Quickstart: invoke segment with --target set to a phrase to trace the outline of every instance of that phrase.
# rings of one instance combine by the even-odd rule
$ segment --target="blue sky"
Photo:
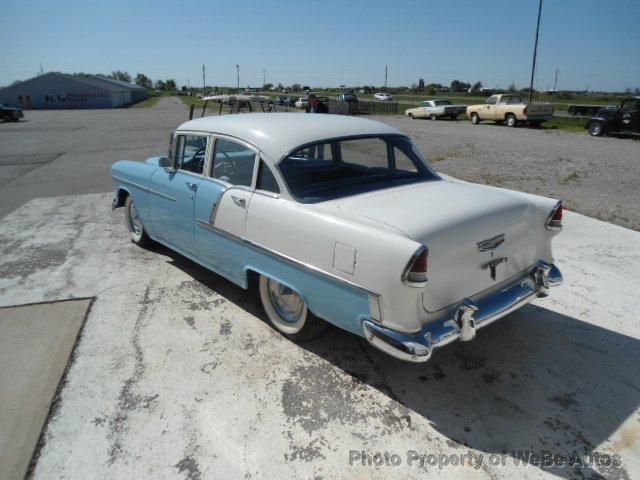
[[[389,66],[389,86],[409,85],[424,77],[426,82],[449,83],[455,78],[472,83],[479,80],[489,87],[506,87],[513,81],[519,86],[528,85],[538,0],[377,1],[298,0],[226,1],[42,0],[0,1],[0,86],[35,75],[41,62],[45,71],[107,73],[119,68],[133,74],[141,71],[153,78],[175,78],[178,84],[202,85],[201,64],[206,63],[208,85],[236,85],[235,64],[240,64],[241,85],[262,85],[262,69],[266,69],[266,82],[299,83],[313,86],[383,84],[385,64]],[[640,87],[640,0],[546,0],[543,8],[536,87],[542,89],[553,86],[554,72],[559,67],[558,89],[620,90]]]

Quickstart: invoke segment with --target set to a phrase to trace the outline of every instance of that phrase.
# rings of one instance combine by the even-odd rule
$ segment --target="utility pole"
[[[237,73],[237,88],[239,89],[240,84],[239,77],[239,66],[237,63],[236,67]]]
[[[534,48],[533,55],[531,76],[529,92],[529,102],[531,102],[533,89],[535,69],[537,53],[538,42],[540,21],[541,17],[541,13],[543,0],[539,0],[539,5],[536,30]]]
[[[559,70],[557,67],[555,74],[554,85],[553,91],[556,92],[558,78]]]
[[[388,72],[388,65],[386,65],[385,68],[385,75],[384,86],[385,90],[387,88]]]
[[[265,89],[266,83],[266,70],[264,69],[262,69],[263,75],[263,90]]]
[[[206,91],[206,75],[205,71],[206,71],[204,62],[202,65],[202,69],[203,87],[203,94],[204,96],[206,94],[205,89]]]
[[[44,71],[43,73],[43,67],[41,62],[40,65],[40,75],[43,75]]]

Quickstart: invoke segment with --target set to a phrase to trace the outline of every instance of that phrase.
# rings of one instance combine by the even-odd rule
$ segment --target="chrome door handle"
[[[198,184],[196,183],[191,182],[187,181],[186,184],[188,187],[189,188],[193,190],[197,190]]]
[[[245,208],[246,204],[246,200],[243,198],[235,196],[232,195],[231,197],[235,204],[242,208]]]

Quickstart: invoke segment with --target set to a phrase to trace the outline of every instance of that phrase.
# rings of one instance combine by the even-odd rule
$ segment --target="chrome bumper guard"
[[[562,284],[563,279],[560,270],[554,265],[540,260],[532,271],[515,282],[498,291],[476,301],[465,298],[444,317],[429,323],[418,333],[404,333],[386,328],[369,320],[362,321],[365,338],[375,347],[401,360],[420,363],[429,360],[434,348],[441,347],[456,340],[469,341],[475,337],[477,329],[485,326],[526,304],[536,296],[541,297],[547,296],[549,287]]]

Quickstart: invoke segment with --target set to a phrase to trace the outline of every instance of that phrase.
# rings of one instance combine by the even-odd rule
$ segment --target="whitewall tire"
[[[261,303],[268,318],[273,327],[286,337],[296,341],[306,340],[317,336],[326,326],[325,322],[312,314],[301,296],[294,290],[264,275],[260,275],[259,282],[259,294]]]
[[[145,230],[141,220],[136,206],[130,194],[125,201],[125,217],[126,225],[131,237],[132,242],[142,247],[149,245],[151,241]]]

